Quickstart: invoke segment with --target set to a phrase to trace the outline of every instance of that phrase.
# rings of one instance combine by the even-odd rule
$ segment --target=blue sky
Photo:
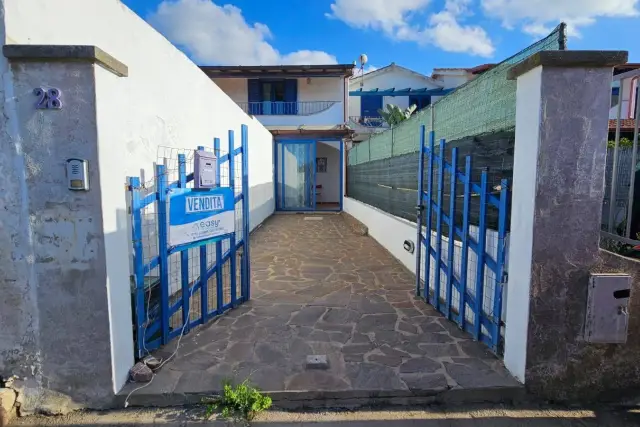
[[[563,19],[569,24],[568,46],[572,49],[594,49],[629,50],[631,62],[640,62],[640,0],[226,0],[122,0],[125,4],[146,20],[200,65],[237,65],[298,63],[351,63],[362,53],[368,54],[370,66],[381,67],[393,62],[427,74],[435,67],[467,67],[489,62],[499,62],[546,34]]]

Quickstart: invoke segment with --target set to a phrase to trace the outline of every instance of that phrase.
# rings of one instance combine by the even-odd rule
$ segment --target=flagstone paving
[[[242,380],[248,378],[264,391],[439,390],[453,388],[476,388],[517,387],[518,383],[508,374],[501,362],[485,348],[414,295],[414,276],[373,239],[364,235],[356,223],[343,215],[321,215],[319,220],[303,215],[273,215],[251,237],[251,301],[227,313],[201,329],[193,331],[182,339],[177,355],[160,370],[146,392],[170,393],[209,392],[219,390],[224,379]],[[306,363],[309,355],[325,355],[327,363]],[[171,348],[166,348],[159,356],[170,354]]]

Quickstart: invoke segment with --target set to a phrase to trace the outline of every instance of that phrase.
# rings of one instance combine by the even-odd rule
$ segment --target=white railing
[[[369,128],[388,128],[389,126],[384,120],[383,118],[379,117],[354,116],[353,116],[350,116],[349,119],[350,123],[364,127]]]

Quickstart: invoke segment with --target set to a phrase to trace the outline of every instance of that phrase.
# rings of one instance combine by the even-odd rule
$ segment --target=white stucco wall
[[[345,80],[341,77],[319,77],[315,78],[298,78],[298,102],[315,101],[335,101],[344,102],[344,87],[343,82]]]
[[[5,0],[6,42],[16,44],[49,44],[96,45],[129,67],[129,77],[120,78],[96,66],[97,124],[100,162],[95,167],[100,169],[104,234],[116,237],[105,240],[112,346],[111,344],[114,391],[119,390],[124,383],[133,360],[128,257],[130,242],[126,233],[122,233],[122,219],[115,213],[126,210],[126,194],[124,187],[127,176],[139,176],[143,170],[147,181],[153,177],[153,163],[157,161],[160,146],[191,149],[199,145],[212,146],[213,136],[221,137],[225,147],[227,130],[236,130],[236,145],[240,145],[240,124],[249,125],[249,149],[251,226],[255,227],[274,211],[272,172],[272,136],[261,124],[249,117],[189,59],[118,0],[53,2],[46,0]],[[70,105],[66,108],[81,108]]]
[[[340,199],[340,157],[339,142],[319,142],[316,146],[316,157],[327,157],[327,173],[316,173],[316,185],[322,185],[321,195],[317,202],[326,203],[339,203]]]
[[[235,78],[218,78],[216,79],[212,79],[215,84],[224,92],[235,102],[248,102],[248,90],[247,79]]]
[[[397,68],[392,68],[369,76],[365,75],[364,81],[360,76],[350,80],[349,86],[349,90],[352,91],[360,89],[360,83],[363,82],[362,90],[368,90],[376,88],[383,89],[393,88],[397,89],[414,88],[422,88],[427,87],[431,89],[435,89],[440,87],[427,79],[416,74]],[[355,96],[349,96],[349,116],[361,116],[361,97]],[[409,97],[391,97],[385,96],[383,99],[383,108],[388,104],[397,105],[402,108],[409,107]]]
[[[538,67],[517,78],[516,122],[516,136],[517,146],[515,151],[511,221],[511,239],[518,244],[511,245],[509,252],[510,269],[518,274],[510,274],[507,296],[505,300],[510,322],[506,323],[504,363],[507,369],[520,381],[524,383],[525,379],[529,313],[533,236],[534,207],[536,192],[536,173],[540,132],[541,79],[543,67]]]
[[[435,78],[442,83],[445,89],[455,88],[465,83],[470,80],[472,76],[465,73],[453,73],[449,74],[441,74]]]

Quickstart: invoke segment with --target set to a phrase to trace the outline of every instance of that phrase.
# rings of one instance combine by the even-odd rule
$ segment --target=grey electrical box
[[[213,153],[202,150],[195,150],[194,171],[194,188],[212,188],[217,185],[216,178],[216,169],[217,159]]]
[[[629,317],[628,312],[631,284],[631,276],[624,274],[591,274],[589,284],[585,328],[585,341],[593,343],[626,343]]]
[[[71,158],[66,160],[66,171],[68,186],[69,190],[80,191],[89,191],[88,165],[88,161],[83,159]]]

